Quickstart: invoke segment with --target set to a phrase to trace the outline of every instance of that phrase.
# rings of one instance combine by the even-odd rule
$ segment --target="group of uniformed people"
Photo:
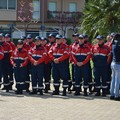
[[[8,93],[12,88],[15,78],[16,89],[15,94],[23,94],[23,90],[25,90],[31,94],[36,94],[43,95],[43,92],[48,93],[50,89],[51,77],[53,78],[54,91],[53,91],[52,95],[59,95],[59,91],[61,80],[63,89],[62,95],[66,97],[68,89],[68,92],[75,91],[73,95],[80,95],[83,85],[84,96],[88,96],[88,90],[89,88],[89,93],[96,92],[95,96],[101,96],[99,95],[106,96],[109,92],[110,88],[111,76],[111,68],[110,70],[111,57],[110,53],[111,49],[111,42],[115,34],[113,33],[107,36],[107,41],[105,44],[103,35],[99,35],[95,38],[97,43],[93,45],[88,42],[88,35],[84,34],[80,34],[76,33],[72,35],[74,40],[74,43],[70,45],[67,45],[67,39],[59,34],[55,36],[53,33],[49,34],[48,39],[43,37],[36,36],[34,40],[31,34],[28,34],[26,37],[21,35],[20,41],[19,39],[16,46],[12,41],[10,34],[5,34],[4,36],[1,32],[0,37],[0,86],[3,84],[2,90],[6,90]],[[30,84],[30,80],[32,83],[32,91],[29,90]],[[93,63],[93,70],[92,72],[91,65],[91,60]],[[71,70],[69,66],[69,65],[71,65]],[[94,80],[93,78],[94,75]]]

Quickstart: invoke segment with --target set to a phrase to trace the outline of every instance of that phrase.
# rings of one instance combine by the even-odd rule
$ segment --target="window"
[[[77,4],[75,3],[69,3],[69,12],[76,12],[77,10]]]
[[[56,2],[49,2],[48,5],[48,10],[51,11],[56,11],[57,6],[56,8]]]
[[[16,8],[16,0],[0,0],[0,9],[11,9],[15,10]]]
[[[38,0],[33,0],[33,19],[35,19],[39,20],[40,18],[40,1]]]
[[[16,0],[8,0],[8,9],[15,9],[16,4]]]
[[[48,5],[48,10],[53,12],[56,11],[57,6],[56,8],[57,5],[56,2],[49,2]],[[51,18],[56,16],[56,14],[54,13],[50,13],[48,18]]]
[[[7,0],[0,0],[0,9],[7,9]]]

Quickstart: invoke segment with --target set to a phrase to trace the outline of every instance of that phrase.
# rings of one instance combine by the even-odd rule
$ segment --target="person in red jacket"
[[[0,88],[2,84],[2,61],[4,57],[4,50],[2,46],[0,44]]]
[[[47,93],[48,93],[49,89],[50,89],[51,75],[51,61],[49,57],[48,52],[49,50],[47,44],[48,46],[47,42],[47,38],[41,37],[41,45],[46,49],[47,55],[46,60],[45,58],[44,71],[44,78],[45,82],[44,80],[45,85],[45,89],[44,92]]]
[[[10,82],[10,89],[12,89],[12,86],[14,82],[13,77],[13,68],[9,60],[9,65],[8,70],[8,72],[9,70],[8,75],[9,73],[8,78]],[[16,47],[15,45],[11,40],[11,35],[9,34],[5,34],[5,42],[9,43],[12,49],[12,51],[14,51]]]
[[[11,64],[12,64],[14,68],[14,72],[16,84],[17,91],[14,92],[17,94],[22,94],[25,87],[25,82],[27,74],[27,67],[26,67],[28,63],[28,55],[27,51],[23,48],[23,42],[22,40],[18,40],[17,47],[13,52],[11,58]]]
[[[45,72],[44,76],[45,80],[45,93],[48,93],[48,90],[50,90],[51,77],[51,73],[52,69],[51,60],[48,54],[47,55],[47,59],[45,61],[45,69],[44,74]],[[50,49],[55,43],[55,35],[52,33],[50,33],[48,37],[49,41],[45,46],[45,47],[47,51],[47,54]],[[45,42],[45,41],[44,40],[44,42]]]
[[[110,62],[107,67],[107,85],[108,87],[106,93],[109,94],[110,94],[110,90],[111,78],[112,72],[111,67],[112,57],[111,55],[111,59]],[[106,44],[110,49],[111,52],[112,50],[112,41],[115,35],[115,33],[110,33],[112,34],[108,35],[107,34],[105,46]]]
[[[66,90],[68,87],[68,76],[69,76],[66,71],[67,71],[68,65],[67,60],[69,57],[69,52],[68,48],[66,44],[63,44],[62,37],[62,35],[56,35],[56,42],[50,49],[48,53],[50,58],[51,58],[52,62],[52,75],[54,80],[54,84],[55,92],[54,90],[52,94],[55,95],[59,95],[59,94],[60,78],[63,80],[63,96],[66,96]]]
[[[70,67],[69,69],[70,64],[69,59],[71,58],[69,57],[68,60],[68,64],[67,68],[68,68],[66,72],[69,72],[66,74],[69,74],[68,79],[68,92],[71,93],[72,82],[70,72]],[[62,41],[63,39],[63,44],[66,44],[68,48],[69,52],[69,54],[70,56],[70,45],[68,45],[67,40],[67,39],[64,35],[63,37]]]
[[[88,81],[89,87],[89,91],[91,95],[93,91],[94,90],[96,89],[94,89],[92,90],[93,85],[92,76],[92,71],[90,61],[89,62],[89,83]],[[89,49],[92,49],[92,45],[89,41],[88,42],[89,38],[87,34],[83,34],[84,38],[84,44],[85,44],[89,47],[91,48]]]
[[[5,34],[5,41],[9,43],[12,49],[12,51],[14,51],[16,47],[15,45],[11,40],[11,35],[9,34]]]
[[[88,84],[89,80],[89,62],[91,57],[91,53],[90,49],[84,42],[84,37],[83,35],[79,35],[79,45],[78,43],[76,47],[73,47],[72,52],[72,58],[74,62],[75,66],[74,64],[74,69],[75,85],[75,95],[80,95],[80,91],[82,80],[84,80],[83,89],[84,87],[84,96],[85,96],[89,95],[87,93]]]
[[[110,61],[111,56],[110,55],[110,48],[106,45],[105,45],[104,41],[104,37],[102,35],[98,35],[96,38],[97,42],[97,44],[95,44],[92,48],[93,59],[94,67],[94,71],[95,85],[97,93],[96,92],[95,96],[100,96],[101,94],[101,87],[102,89],[102,96],[106,96],[106,92],[107,86],[106,82],[107,80],[107,67]]]
[[[6,90],[6,92],[9,92],[10,88],[10,82],[8,77],[9,75],[9,70],[10,58],[12,51],[12,49],[9,43],[5,42],[5,39],[3,34],[1,32],[0,37],[0,43],[4,50],[4,56],[3,60],[2,64],[3,62],[2,66],[3,70],[2,69],[3,73],[2,71],[3,78],[3,82],[4,88],[3,86],[2,90]]]
[[[75,91],[75,85],[74,72],[74,64],[73,60],[71,56],[72,56],[71,52],[70,52],[70,54],[69,60],[72,65],[72,73],[71,71],[72,75],[72,89],[70,90]],[[71,51],[73,47],[74,49],[75,45],[76,47],[78,43],[79,45],[79,34],[78,33],[74,33],[72,36],[74,41],[74,43],[70,45],[69,49],[71,50],[69,51]]]
[[[27,70],[27,79],[25,81],[25,87],[26,85],[25,89],[28,94],[30,91],[29,89],[30,85],[30,75],[31,71],[30,73],[31,69],[31,65],[29,60],[28,59]],[[26,36],[21,36],[21,40],[23,40],[23,44],[24,42],[23,47],[27,52],[29,52],[31,48],[27,40]]]
[[[32,85],[32,92],[29,94],[37,94],[38,91],[40,95],[43,95],[43,82],[44,66],[44,62],[46,58],[47,53],[46,52],[45,48],[41,45],[41,38],[38,36],[36,36],[35,41],[36,39],[35,44],[36,44],[34,48],[30,50],[32,51],[29,52],[29,59],[32,65],[31,64],[31,69]]]
[[[33,41],[33,36],[30,34],[28,34],[27,37],[27,41],[31,48],[32,48],[36,45],[35,44]]]
[[[26,36],[21,36],[21,38],[19,39],[23,40],[24,45],[23,43],[24,50],[25,48],[28,52],[29,51],[31,47],[30,46],[27,40]]]

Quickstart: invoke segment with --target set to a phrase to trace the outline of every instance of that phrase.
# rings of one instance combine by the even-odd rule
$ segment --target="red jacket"
[[[110,49],[111,52],[112,48],[112,42],[110,41],[108,42],[106,42],[105,45],[107,45]]]
[[[90,47],[87,46],[89,45],[84,44],[80,46],[78,43],[77,45],[72,48],[72,52],[71,55],[72,53],[72,58],[75,64],[77,64],[77,62],[82,62],[83,64],[84,65],[90,61],[91,56],[91,52]]]
[[[22,67],[25,67],[28,63],[28,53],[23,47],[21,51],[19,51],[16,47],[15,51],[13,51],[12,55],[10,60],[12,65],[15,64],[21,64]]]
[[[11,41],[7,42],[9,43],[12,49],[12,51],[14,51],[16,47],[14,43]]]
[[[4,57],[4,50],[2,46],[0,44],[0,59],[1,61]]]
[[[72,44],[69,46],[70,55],[69,59],[70,63],[74,64],[74,62],[72,56],[72,51],[71,53],[72,49],[73,49],[79,44],[76,42]]]
[[[45,64],[49,64],[47,63],[51,62],[51,60],[48,54],[49,51],[52,46],[56,44],[54,43],[52,44],[50,43],[46,44],[45,47],[47,52],[47,56],[45,62]]]
[[[50,49],[48,53],[51,60],[54,61],[54,60],[57,56],[58,61],[60,62],[66,60],[68,57],[69,59],[69,50],[67,45],[62,43],[61,42],[60,47],[56,42]]]
[[[45,61],[47,53],[46,52],[45,48],[44,47],[40,45],[41,46],[36,46],[32,49],[29,51],[29,59],[32,64],[34,64],[34,62],[38,62],[38,64],[39,64]]]
[[[4,43],[3,41],[2,46],[4,50],[4,54],[8,54],[9,55],[9,59],[12,53],[12,49],[9,43],[5,42]]]
[[[30,48],[34,48],[35,47],[35,43],[34,42],[30,42],[30,44],[29,42]]]
[[[110,53],[110,49],[107,45],[103,44],[101,47],[97,44],[95,44],[92,48],[92,50],[93,58],[98,59],[100,60],[98,61],[102,60],[105,60],[103,58],[107,57],[107,62],[110,63],[111,57]],[[102,58],[102,59],[101,60],[101,58]],[[104,62],[105,61],[103,61],[103,62]]]
[[[29,44],[25,43],[24,42],[23,48],[27,50],[28,51],[29,51],[31,47],[30,46]]]

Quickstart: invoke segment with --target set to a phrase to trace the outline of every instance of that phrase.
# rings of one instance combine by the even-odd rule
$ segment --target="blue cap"
[[[23,43],[24,45],[23,40],[18,40],[17,44],[22,45]]]
[[[50,33],[48,37],[55,37],[55,36],[52,32],[51,35]]]
[[[27,37],[27,39],[30,39],[34,37],[30,34],[28,34]]]
[[[88,35],[87,34],[83,34],[84,38],[88,38]]]
[[[116,34],[117,33],[112,32],[110,35],[114,37]]]
[[[4,37],[4,34],[2,33],[0,33],[0,37]]]
[[[118,33],[114,36],[114,40],[120,41],[120,34]]]
[[[105,38],[101,35],[99,35],[95,38],[98,39],[103,40]]]
[[[40,36],[36,36],[35,39],[36,40],[41,40],[41,37]]]
[[[56,35],[56,39],[61,39],[62,37],[62,35],[58,35],[60,34]]]
[[[26,36],[21,36],[21,40],[25,40],[26,38]]]
[[[11,38],[11,35],[9,34],[5,34],[5,37],[7,37]]]
[[[79,36],[79,34],[78,33],[74,33],[72,36],[72,37]]]
[[[63,38],[63,39],[67,39],[64,35]]]
[[[43,37],[41,37],[41,40],[47,40],[47,38]]]
[[[81,34],[80,33],[79,38],[83,38],[84,39],[85,38],[83,34]]]

